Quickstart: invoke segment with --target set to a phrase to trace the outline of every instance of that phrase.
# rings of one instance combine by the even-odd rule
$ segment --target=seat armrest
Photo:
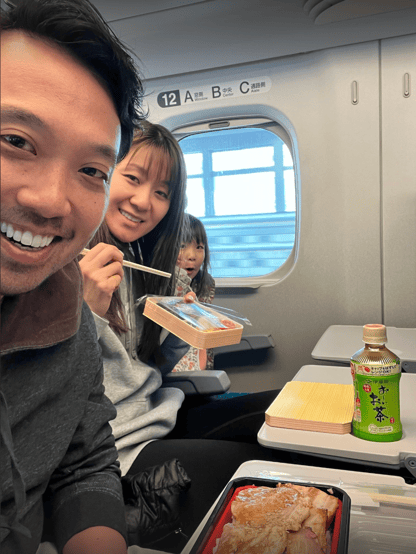
[[[266,349],[275,347],[273,339],[271,335],[243,335],[239,343],[231,345],[224,346],[213,348],[214,356],[225,354],[230,354],[238,352],[250,352],[250,351]]]
[[[175,387],[180,389],[187,395],[211,395],[222,394],[228,391],[231,385],[229,378],[226,372],[221,370],[204,370],[202,371],[171,372],[163,376],[163,380],[162,387]]]

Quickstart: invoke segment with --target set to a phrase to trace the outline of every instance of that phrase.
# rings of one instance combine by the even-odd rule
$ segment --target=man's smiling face
[[[4,31],[1,37],[1,286],[0,295],[20,294],[36,288],[42,281],[75,258],[88,242],[101,222],[108,202],[109,185],[120,143],[120,122],[111,98],[92,73],[59,47],[39,38],[31,37],[20,31]]]

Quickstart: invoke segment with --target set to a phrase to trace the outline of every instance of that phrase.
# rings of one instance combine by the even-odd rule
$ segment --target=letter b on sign
[[[212,96],[213,98],[217,98],[221,97],[221,95],[220,86],[213,86],[212,89]]]

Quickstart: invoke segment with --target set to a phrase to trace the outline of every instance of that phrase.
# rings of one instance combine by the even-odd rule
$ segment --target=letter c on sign
[[[249,83],[246,81],[242,81],[244,82],[241,82],[240,86],[240,90],[242,94],[244,94],[248,93],[250,89],[249,88]],[[247,87],[244,91],[243,89],[243,85],[247,85]]]

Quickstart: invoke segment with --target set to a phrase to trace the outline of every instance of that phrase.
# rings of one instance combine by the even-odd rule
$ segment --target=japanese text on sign
[[[271,79],[268,77],[260,77],[258,78],[248,79],[222,84],[205,85],[197,88],[182,89],[178,89],[160,92],[157,97],[157,103],[161,108],[176,107],[187,104],[192,105],[198,102],[204,102],[213,101],[226,98],[232,98],[268,92],[271,88]]]

